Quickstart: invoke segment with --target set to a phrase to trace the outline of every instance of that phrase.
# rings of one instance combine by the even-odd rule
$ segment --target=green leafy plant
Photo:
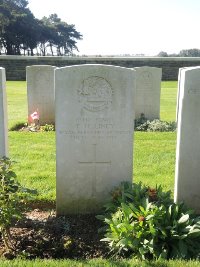
[[[120,191],[115,191],[114,196],[116,196],[116,192],[120,192],[117,197],[113,197],[113,192],[112,195],[112,200],[105,208],[105,214],[97,217],[105,222],[106,226],[100,230],[105,231],[105,238],[101,241],[108,242],[111,252],[125,256],[130,256],[142,259],[157,259],[161,258],[168,259],[179,259],[177,258],[186,259],[196,258],[200,257],[200,217],[195,217],[192,211],[188,210],[184,204],[175,204],[169,197],[169,192],[163,192],[161,187],[153,188],[144,187],[141,183],[132,185],[127,183],[120,186]]]
[[[176,122],[172,122],[162,121],[158,119],[150,120],[146,119],[144,115],[142,113],[140,118],[135,120],[135,130],[138,131],[144,131],[153,132],[157,131],[162,132],[171,132],[176,131]]]
[[[148,121],[148,127],[147,131],[152,132],[158,131],[161,132],[171,132],[176,131],[176,122],[171,122],[163,121],[156,119],[152,121]]]
[[[26,123],[18,123],[16,124],[9,129],[11,131],[24,131],[37,132],[41,131],[42,132],[46,132],[55,131],[55,126],[52,124],[39,125],[39,124],[32,123],[29,125]]]
[[[137,128],[146,123],[148,119],[147,119],[143,113],[142,112],[139,118],[134,120],[135,131],[136,129],[137,131]]]
[[[2,238],[7,249],[14,250],[14,245],[12,241],[12,237],[10,232],[10,228],[14,220],[19,220],[22,216],[22,205],[25,204],[28,198],[34,191],[29,190],[21,186],[16,179],[16,174],[12,170],[12,162],[9,158],[3,157],[0,161],[0,231],[2,235]]]
[[[126,204],[135,202],[134,203],[135,206],[138,207],[142,205],[146,205],[146,203],[151,202],[157,203],[157,205],[162,203],[166,205],[169,205],[173,203],[173,201],[171,198],[171,191],[163,191],[163,189],[161,185],[157,186],[154,188],[144,185],[141,182],[132,184],[128,182],[122,182],[119,187],[115,187],[111,192],[111,200],[104,206],[106,212],[112,213],[118,210],[118,209],[122,202]]]
[[[9,128],[11,129],[8,130],[13,131],[18,131],[24,128],[25,127],[27,127],[27,123],[21,122],[17,122],[16,124]]]

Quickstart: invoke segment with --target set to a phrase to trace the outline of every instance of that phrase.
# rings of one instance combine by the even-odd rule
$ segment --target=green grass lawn
[[[23,123],[27,122],[27,116],[28,118],[27,111],[27,97],[26,86],[26,82],[22,81],[8,81],[6,85],[7,94],[8,110],[8,126],[9,128],[17,124],[18,123],[25,122]]]
[[[96,259],[94,260],[83,261],[63,260],[35,260],[31,261],[19,260],[12,260],[12,262],[7,260],[0,260],[0,266],[3,267],[37,267],[89,267],[93,266],[98,267],[184,267],[198,267],[200,266],[200,262],[196,261],[185,261],[177,260],[149,262],[148,261],[128,260],[114,261],[116,260],[106,260]]]
[[[133,169],[134,177],[134,181],[137,182],[141,181],[147,185],[154,186],[157,184],[161,184],[165,190],[169,190],[173,191],[174,185],[175,159],[176,137],[176,132],[168,132],[164,133],[156,132],[135,132],[134,153],[134,164]]]
[[[39,193],[37,197],[38,200],[49,201],[55,200],[55,187],[56,183],[55,162],[56,158],[55,153],[55,132],[42,132],[38,133],[26,132],[22,132],[10,131],[9,136],[10,156],[12,160],[17,161],[14,165],[14,170],[16,173],[21,184],[29,188],[37,189]]]
[[[161,99],[160,112],[160,116],[161,120],[168,121],[175,121],[176,119],[176,108],[177,90],[177,81],[164,81],[166,82],[162,82],[161,89]]]

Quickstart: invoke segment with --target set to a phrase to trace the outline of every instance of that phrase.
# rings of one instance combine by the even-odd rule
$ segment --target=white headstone
[[[5,69],[0,67],[0,158],[4,156],[8,156],[8,136],[7,119],[7,110],[6,91],[6,80]]]
[[[48,124],[54,124],[55,122],[55,101],[54,78],[54,69],[57,67],[45,65],[33,65],[26,67],[27,90],[28,102],[28,115],[32,114],[33,112],[37,111],[39,114],[40,119],[39,120],[41,125]]]
[[[177,88],[178,86],[177,90],[177,94],[176,107],[176,122],[178,122],[179,105],[179,99],[180,91],[181,83],[184,82],[184,79],[181,79],[181,76],[182,70],[186,68],[187,67],[182,67],[184,68],[179,68],[178,77],[178,82],[177,86],[178,84]]]
[[[200,141],[200,80],[200,67],[192,67],[190,68],[184,68],[180,70],[179,77],[181,79],[179,82],[179,98],[177,138],[176,162],[175,185],[175,202],[179,202],[183,201],[191,208],[195,209],[200,214]]]
[[[56,157],[57,163],[57,214],[84,213],[94,213],[98,211],[108,198],[111,190],[123,181],[132,181],[133,152],[134,110],[133,104],[134,98],[134,83],[135,73],[133,70],[124,68],[104,65],[81,65],[55,69],[56,113],[56,141],[57,153]]]
[[[144,66],[146,67],[138,67],[134,68],[136,71],[136,87],[135,108],[135,118],[137,119],[141,117],[141,114],[144,114],[145,118],[152,120],[155,119],[159,119],[160,117],[160,96],[161,88],[162,68],[148,67]]]

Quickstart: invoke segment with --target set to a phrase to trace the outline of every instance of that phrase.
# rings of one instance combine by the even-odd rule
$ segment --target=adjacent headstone
[[[8,136],[7,119],[7,110],[6,91],[6,80],[5,69],[0,67],[0,158],[2,158],[4,156],[8,156]]]
[[[200,141],[200,119],[200,66],[198,67],[184,68],[180,70],[179,77],[182,80],[179,80],[179,99],[178,118],[177,139],[176,162],[175,185],[175,202],[179,202],[183,201],[191,208],[195,209],[197,213],[200,213]]]
[[[123,181],[127,181],[132,182],[133,155],[134,107],[134,85],[135,71],[131,69],[104,65],[93,65],[91,64],[66,67],[55,70],[56,113],[56,141],[57,153],[56,157],[57,165],[57,215],[77,213],[94,213],[98,211],[107,200],[111,191]]]
[[[54,69],[57,67],[46,65],[33,65],[26,68],[27,89],[28,103],[28,116],[36,111],[39,113],[39,121],[41,125],[48,124],[55,124],[55,101],[54,78]]]
[[[135,118],[138,119],[142,116],[140,115],[143,114],[146,118],[151,120],[160,118],[160,98],[161,86],[162,70],[161,68],[149,67],[143,66],[145,67],[140,67],[134,68],[136,71],[136,87],[135,108]]]
[[[181,74],[183,69],[185,69],[185,67],[181,68],[179,68],[178,77],[177,92],[176,108],[176,122],[178,122],[179,105],[179,98],[180,92],[181,82],[183,82],[183,79],[181,79]]]

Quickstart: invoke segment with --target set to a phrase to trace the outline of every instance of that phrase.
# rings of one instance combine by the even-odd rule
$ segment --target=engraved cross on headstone
[[[101,161],[97,159],[97,144],[93,144],[92,147],[93,145],[93,160],[91,161],[88,160],[84,161],[80,161],[77,163],[82,164],[92,164],[90,165],[94,166],[94,178],[92,180],[92,196],[95,197],[96,193],[96,183],[97,175],[97,171],[96,169],[97,165],[102,164],[107,164],[111,165],[111,161]]]

